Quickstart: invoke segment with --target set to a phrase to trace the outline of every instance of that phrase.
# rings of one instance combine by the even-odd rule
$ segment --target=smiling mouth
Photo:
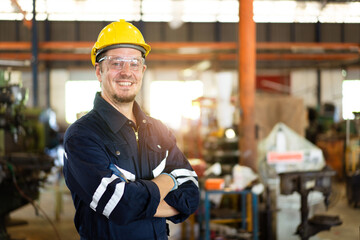
[[[118,84],[121,86],[130,86],[134,84],[131,82],[119,82]]]

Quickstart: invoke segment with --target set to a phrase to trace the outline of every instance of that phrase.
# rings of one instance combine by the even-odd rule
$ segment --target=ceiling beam
[[[297,42],[258,42],[256,45],[257,50],[345,50],[360,53],[360,43],[319,43]],[[177,50],[187,48],[198,50],[208,49],[213,51],[218,50],[230,50],[235,51],[237,47],[237,43],[233,42],[171,42],[173,43],[165,42],[150,42],[153,51],[172,50]],[[75,51],[81,49],[91,49],[94,43],[92,42],[39,42],[39,50],[55,50],[59,51],[70,50]],[[17,50],[31,50],[31,42],[0,42],[0,51]]]
[[[359,54],[350,53],[330,54],[323,53],[315,54],[310,54],[296,53],[292,54],[276,53],[256,53],[256,60],[260,60],[264,61],[269,60],[291,60],[295,61],[310,60],[331,60],[335,61],[344,60],[355,60],[360,58]],[[237,61],[237,54],[226,54],[222,53],[214,54],[210,53],[198,54],[189,54],[161,53],[154,53],[146,57],[148,61],[194,61],[210,60],[223,61]],[[82,53],[78,54],[74,53],[39,53],[39,60],[46,61],[65,61],[70,60],[83,61],[90,61],[90,55]],[[31,53],[0,53],[0,59],[17,60],[31,60]]]
[[[261,61],[359,61],[360,57],[360,43],[312,43],[274,42],[268,43],[260,42],[256,44],[256,60]],[[169,43],[155,42],[150,44],[152,47],[152,51],[147,58],[148,61],[200,61],[204,60],[223,61],[237,61],[237,43],[231,42],[221,42],[217,43],[209,42],[177,42]],[[80,61],[89,61],[90,57],[90,51],[93,45],[93,42],[39,42],[39,61],[69,61],[73,60]],[[5,60],[31,60],[31,42],[0,42],[0,59]]]

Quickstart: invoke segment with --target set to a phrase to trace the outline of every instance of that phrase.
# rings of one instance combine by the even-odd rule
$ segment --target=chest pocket
[[[170,141],[162,141],[156,136],[149,136],[147,139],[146,143],[149,161],[151,169],[152,169],[153,177],[156,177],[162,173],[166,166],[166,163],[170,148],[172,145]]]
[[[125,142],[123,143],[105,143],[105,146],[110,157],[110,160],[112,164],[116,165],[116,166],[122,173],[126,175],[127,179],[131,180],[135,180],[132,178],[135,178],[133,172],[134,174],[135,170],[131,155],[132,154],[128,152],[129,150],[128,144]]]
[[[122,143],[116,143],[110,142],[112,143],[105,143],[105,148],[106,146],[107,151],[111,157],[111,159],[118,160],[125,159],[130,156],[129,155],[126,150],[127,150],[126,146],[127,144],[126,142]],[[114,163],[116,163],[115,161]]]

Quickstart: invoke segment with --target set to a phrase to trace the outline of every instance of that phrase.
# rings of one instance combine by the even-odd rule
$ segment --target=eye
[[[123,67],[124,65],[124,61],[120,59],[112,59],[110,63],[112,67],[119,68],[119,67]]]
[[[130,66],[134,68],[136,68],[140,66],[140,64],[138,60],[136,59],[130,61]]]

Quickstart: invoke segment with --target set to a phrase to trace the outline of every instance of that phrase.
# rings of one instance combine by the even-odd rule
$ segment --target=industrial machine
[[[54,159],[49,156],[45,153],[45,149],[49,140],[46,136],[49,132],[48,124],[40,121],[38,117],[42,114],[42,110],[28,109],[25,106],[27,91],[18,84],[10,84],[10,72],[6,78],[6,72],[0,70],[0,204],[0,240],[8,240],[10,237],[6,229],[7,225],[11,222],[9,216],[11,212],[29,203],[38,198],[39,193],[39,189],[45,181],[47,176],[54,164]]]
[[[296,233],[300,236],[302,240],[308,240],[312,236],[321,231],[328,230],[334,226],[341,225],[342,222],[338,216],[316,215],[309,219],[308,196],[311,191],[320,191],[324,196],[325,207],[328,207],[329,203],[329,198],[331,191],[331,177],[335,175],[335,171],[326,166],[321,170],[317,171],[295,172],[288,172],[279,174],[280,178],[280,190],[281,194],[288,195],[292,194],[294,192],[298,192],[301,197],[301,222],[297,229]]]
[[[209,136],[204,140],[203,149],[203,157],[206,163],[210,165],[217,164],[221,164],[221,175],[223,176],[227,175],[232,174],[232,169],[234,165],[239,163],[240,150],[239,149],[239,139],[236,127],[231,127],[233,128],[228,128],[221,131],[219,129],[219,133],[217,133],[217,136]]]

